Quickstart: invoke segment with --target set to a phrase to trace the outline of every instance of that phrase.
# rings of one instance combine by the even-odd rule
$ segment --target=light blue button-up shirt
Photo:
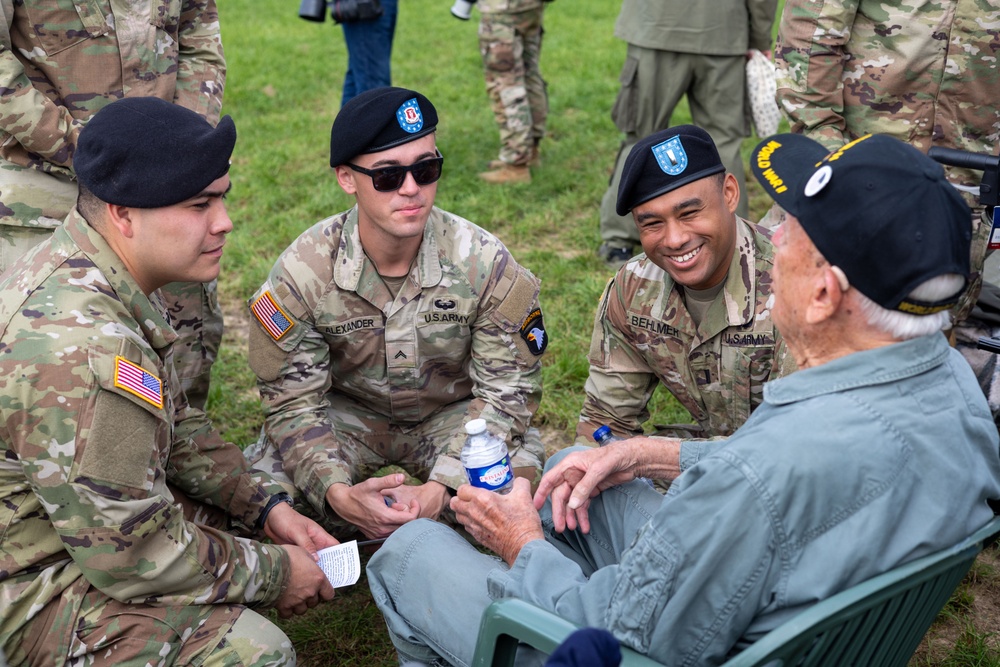
[[[765,386],[765,401],[725,445],[715,449],[675,480],[662,504],[615,565],[605,566],[588,577],[549,542],[538,540],[525,545],[510,571],[495,570],[488,580],[492,597],[520,597],[579,624],[608,628],[625,644],[668,665],[713,665],[821,599],[907,561],[955,544],[992,518],[985,499],[1000,497],[1000,442],[984,398],[966,361],[938,334],[850,355],[775,381]]]

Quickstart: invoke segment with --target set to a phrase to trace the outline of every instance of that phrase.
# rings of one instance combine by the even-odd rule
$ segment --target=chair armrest
[[[481,622],[472,667],[513,667],[518,644],[523,643],[549,655],[573,632],[578,629],[576,625],[550,612],[518,599],[508,598],[493,602],[484,612]],[[623,655],[622,667],[652,667],[660,664],[623,646],[621,650]]]
[[[518,599],[508,598],[495,601],[483,612],[472,667],[509,667],[513,665],[518,643],[523,642],[549,655],[570,634],[576,630],[577,626],[554,614]]]

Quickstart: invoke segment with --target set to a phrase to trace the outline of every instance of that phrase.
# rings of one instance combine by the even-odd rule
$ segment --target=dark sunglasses
[[[430,185],[441,178],[443,163],[443,157],[438,152],[438,157],[419,161],[409,166],[392,166],[373,169],[366,169],[351,163],[347,163],[348,168],[371,177],[374,189],[381,192],[389,192],[398,190],[404,183],[407,172],[411,172],[415,181],[420,186]]]

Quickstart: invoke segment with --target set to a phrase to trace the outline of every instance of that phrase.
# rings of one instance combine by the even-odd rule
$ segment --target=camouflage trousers
[[[222,667],[295,665],[295,651],[285,633],[267,618],[239,604],[156,606],[114,600],[81,578],[58,599],[52,601],[16,636],[7,641],[11,665],[69,665],[73,667],[112,666],[180,665]],[[223,531],[228,521],[223,512],[190,499],[171,486],[175,499],[190,522]],[[61,612],[70,596],[76,596],[82,600],[75,618],[65,618]]]
[[[75,205],[77,193],[77,185],[66,177],[25,169],[0,159],[0,274],[22,255],[48,238]],[[223,315],[218,299],[216,280],[209,283],[173,283],[160,289],[172,324],[179,335],[174,354],[176,371],[191,405],[203,411],[208,397],[211,367],[220,347],[223,331]]]
[[[444,407],[419,424],[402,426],[392,422],[385,416],[367,408],[354,399],[331,394],[328,413],[337,434],[337,453],[348,465],[352,482],[359,482],[374,476],[387,466],[397,466],[410,477],[420,482],[436,481],[454,490],[468,481],[459,460],[461,450],[447,448],[455,433],[463,430],[469,401],[460,401]],[[534,428],[529,428],[524,438],[516,437],[508,441],[509,454],[515,474],[530,479],[535,485],[541,472],[545,456],[539,432]],[[245,454],[257,469],[266,471],[299,503],[303,498],[283,464],[280,453],[275,443],[262,432],[258,442],[246,448]],[[320,515],[316,517],[334,536],[344,536],[351,526],[334,514],[327,504],[317,508],[313,499],[313,512]]]
[[[500,131],[499,159],[507,164],[525,165],[531,160],[536,146],[544,136],[548,109],[547,88],[539,69],[543,32],[542,21],[544,8],[540,8],[514,13],[482,13],[479,28],[480,49],[483,61],[487,91],[491,100],[494,117]]]

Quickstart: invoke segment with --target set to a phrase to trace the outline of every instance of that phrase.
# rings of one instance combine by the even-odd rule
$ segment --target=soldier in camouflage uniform
[[[770,317],[773,251],[770,232],[734,215],[739,197],[737,179],[726,172],[709,134],[690,124],[659,132],[637,143],[626,160],[617,204],[619,216],[632,212],[645,253],[626,263],[609,283],[598,308],[589,357],[590,369],[578,431],[578,442],[593,444],[593,431],[604,423],[620,436],[641,435],[648,416],[647,405],[658,383],[667,388],[698,422],[697,426],[661,428],[661,435],[706,438],[731,435],[763,400],[763,383],[793,370],[795,365]],[[685,468],[704,451],[704,443],[687,441],[681,445],[681,468]]]
[[[946,0],[940,1],[864,0],[842,3],[816,3],[803,0],[787,0],[781,19],[775,56],[778,72],[777,100],[791,122],[793,132],[802,133],[832,150],[867,134],[886,134],[907,142],[924,152],[934,145],[996,156],[1000,142],[1000,67],[996,64],[1000,48],[1000,5],[990,0]],[[954,312],[960,348],[978,372],[983,368],[974,350],[982,322],[965,322],[979,295],[992,220],[977,199],[981,172],[954,167],[945,167],[949,181],[961,190],[972,209],[973,238],[971,255],[972,275],[967,293]]]
[[[177,336],[165,316],[157,288],[171,280],[216,278],[226,233],[233,228],[221,199],[229,189],[228,165],[236,134],[228,116],[215,128],[192,111],[156,98],[125,98],[98,111],[80,135],[75,162],[81,187],[77,206],[47,240],[16,262],[0,283],[0,352],[5,378],[0,400],[0,647],[12,664],[146,665],[161,664],[273,665],[294,663],[294,652],[283,632],[248,607],[276,606],[281,614],[302,613],[334,592],[314,560],[316,549],[337,543],[314,522],[294,512],[280,486],[261,473],[252,474],[239,448],[222,441],[201,412],[188,406],[171,361]],[[257,542],[266,535],[277,544]]]
[[[72,162],[79,131],[97,110],[125,96],[154,96],[190,108],[215,124],[219,118],[226,72],[215,1],[129,0],[123,3],[106,0],[0,0],[0,163],[0,272],[18,257],[51,234],[74,206],[77,191]],[[175,329],[182,338],[175,351],[177,368],[191,403],[203,408],[207,396],[211,367],[221,342],[223,322],[214,280],[203,284],[172,284],[163,290]]]
[[[538,146],[545,133],[548,104],[546,85],[539,69],[543,32],[544,0],[479,0],[477,4],[481,13],[479,38],[487,89],[491,100],[494,117],[500,130],[501,145],[498,159],[490,163],[490,171],[480,174],[480,178],[490,183],[531,182],[530,166],[537,166],[539,162]]]
[[[474,418],[485,418],[491,431],[507,441],[515,474],[533,479],[540,472],[544,451],[538,432],[529,426],[541,396],[541,356],[548,343],[538,300],[540,282],[517,262],[495,236],[465,220],[433,206],[442,159],[435,146],[436,110],[421,93],[398,88],[381,88],[361,94],[342,108],[332,128],[331,159],[340,186],[357,200],[356,207],[315,224],[280,255],[266,282],[249,301],[252,323],[249,345],[250,364],[257,375],[267,417],[261,439],[246,455],[305,499],[335,525],[351,524],[370,537],[384,536],[418,516],[436,518],[466,477],[459,458],[465,435],[462,424]],[[403,473],[373,479],[372,474],[388,464],[400,465],[421,484],[403,485]]]

